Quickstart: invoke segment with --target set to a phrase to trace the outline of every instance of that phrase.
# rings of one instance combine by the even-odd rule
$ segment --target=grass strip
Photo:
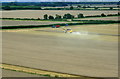
[[[38,69],[34,68],[26,67],[18,65],[15,65],[3,63],[4,64],[0,64],[0,68],[13,71],[22,72],[26,73],[39,75],[49,77],[65,77],[63,78],[68,77],[74,77],[84,79],[101,79],[103,78],[98,78],[83,76],[77,75],[65,73],[56,72],[45,70]]]

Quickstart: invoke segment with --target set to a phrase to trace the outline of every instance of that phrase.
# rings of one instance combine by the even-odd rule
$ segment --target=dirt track
[[[58,35],[49,35],[49,32],[41,33],[43,32],[37,32],[37,34],[33,32],[34,33],[20,32],[16,33],[16,32],[11,33],[9,32],[3,32],[3,61],[4,63],[20,65],[25,66],[42,69],[54,71],[69,73],[89,76],[110,77],[117,76],[118,72],[117,74],[118,68],[117,70],[118,62],[118,51],[117,40],[116,42],[97,40],[87,39],[83,38],[85,39],[78,38],[76,35],[77,38],[72,38],[70,34],[66,35],[68,37],[62,37],[63,34],[61,33]],[[97,38],[101,39],[99,36],[95,38]],[[58,36],[60,35],[62,36],[61,37]]]

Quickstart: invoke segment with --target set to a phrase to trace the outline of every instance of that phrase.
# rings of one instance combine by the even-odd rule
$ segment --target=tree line
[[[5,5],[7,6],[2,6],[2,9],[5,10],[102,10],[100,8],[107,8],[108,11],[109,10],[117,10],[119,9],[114,9],[114,7],[96,7],[86,6],[82,6],[78,5],[77,7],[70,5],[72,6],[67,7],[63,6],[65,7],[60,7],[54,8],[56,7],[46,8],[48,7],[45,8],[41,6],[13,6]],[[115,8],[119,8],[120,6],[119,5]],[[89,9],[90,8],[92,9]],[[105,9],[105,10],[106,10],[106,9]]]
[[[62,19],[68,19],[81,18],[94,17],[100,17],[113,16],[119,16],[120,14],[120,12],[117,13],[119,14],[109,14],[107,15],[103,13],[100,15],[95,15],[91,16],[93,15],[89,16],[85,16],[81,13],[78,14],[76,18],[74,15],[73,15],[69,13],[65,14],[62,16],[57,14],[54,16],[46,14],[44,16],[44,20],[53,19],[59,19],[57,20]]]
[[[36,18],[0,18],[0,19],[4,19],[17,20],[51,20],[62,21],[66,21],[68,19],[72,20],[70,19],[74,20],[72,19],[83,18],[88,18],[97,17],[101,17],[114,16],[120,16],[120,12],[116,13],[118,14],[107,14],[107,15],[103,13],[99,15],[93,15],[85,16],[81,13],[78,14],[76,18],[74,15],[73,15],[69,13],[65,14],[62,16],[57,14],[54,16],[46,14],[42,17],[45,17],[43,19],[39,18],[35,19]]]

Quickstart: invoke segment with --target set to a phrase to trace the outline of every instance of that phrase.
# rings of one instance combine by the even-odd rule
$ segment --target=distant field
[[[116,17],[99,17],[95,18],[97,17],[91,18],[86,18],[76,19],[79,20],[116,20],[114,21],[120,20],[117,18],[120,18],[120,17],[114,16]]]
[[[42,25],[55,24],[62,23],[60,24],[65,23],[69,23],[67,22],[57,22],[53,21],[55,22],[51,21],[22,21],[8,20],[2,20],[2,26],[14,26],[27,25]]]
[[[88,10],[90,11],[86,10],[73,10],[75,11],[71,10],[13,10],[9,11],[2,11],[2,15],[3,13],[2,17],[5,18],[39,18],[43,19],[44,14],[52,15],[55,16],[57,14],[62,15],[62,16],[67,13],[71,13],[71,14],[76,16],[80,13],[82,13],[86,16],[91,15],[100,15],[101,13],[108,14],[117,14],[118,13],[117,9],[116,11],[110,10],[106,10],[102,11],[100,10],[92,11]]]
[[[105,4],[107,5],[101,4],[89,4],[85,6],[96,7],[117,7],[119,5],[113,4]],[[72,5],[76,7],[78,5],[84,6],[86,4],[74,4]]]

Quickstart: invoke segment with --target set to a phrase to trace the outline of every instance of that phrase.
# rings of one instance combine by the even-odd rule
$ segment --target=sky
[[[68,2],[95,2],[93,1],[98,2],[107,2],[105,1],[110,2],[116,2],[120,0],[0,0],[0,2],[16,2],[14,1],[21,2],[65,2],[63,1]]]

